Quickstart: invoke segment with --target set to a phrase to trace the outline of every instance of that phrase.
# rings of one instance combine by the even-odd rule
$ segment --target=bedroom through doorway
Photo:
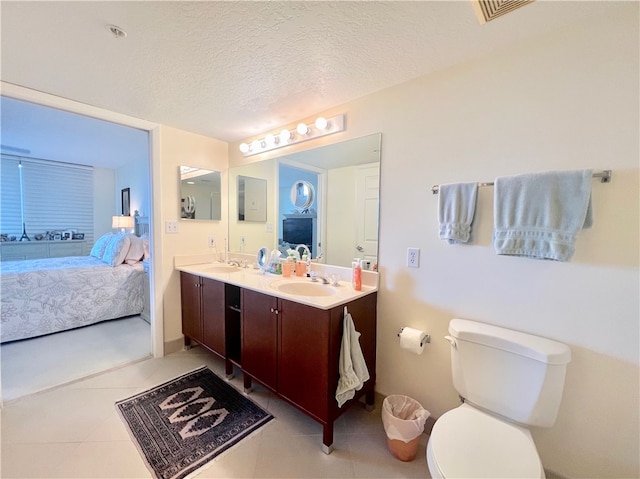
[[[99,181],[94,180],[94,209],[92,238],[97,240],[102,234],[113,231],[111,218],[121,214],[121,191],[126,188],[130,190],[127,205],[131,209],[130,213],[149,217],[149,228],[152,232],[151,156],[152,152],[150,137],[151,125],[137,125],[134,118],[128,126],[127,118],[106,112],[103,118],[115,117],[114,121],[100,118],[103,113],[86,106],[12,86],[2,93],[2,153],[90,166],[99,172]],[[75,329],[33,338],[3,343],[0,347],[0,361],[1,401],[8,401],[152,357],[157,344],[163,344],[157,337],[153,300],[153,266],[147,266],[146,298],[150,298],[151,319],[146,321],[138,315],[114,319]],[[143,135],[144,142],[127,141],[131,134]],[[82,254],[89,254],[92,244],[87,244]],[[53,225],[55,229],[74,225]],[[126,132],[122,138],[118,138],[118,132]],[[14,151],[5,151],[8,146]],[[104,177],[113,179],[105,182]]]

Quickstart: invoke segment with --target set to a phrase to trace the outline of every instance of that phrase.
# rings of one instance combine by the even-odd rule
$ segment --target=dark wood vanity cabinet
[[[233,340],[239,342],[239,333],[232,334],[233,329],[229,323],[227,311],[227,303],[226,284],[218,281],[184,272],[181,272],[181,291],[182,331],[185,338],[185,346],[189,348],[192,340],[198,343],[227,360],[226,371],[227,375],[231,375],[233,371],[231,360],[233,356]]]
[[[327,310],[321,309],[243,289],[242,294],[242,366],[245,389],[250,389],[253,378],[277,393],[281,397],[323,425],[323,443],[326,452],[330,452],[333,441],[333,423],[351,404],[338,408],[335,396],[339,378],[339,361],[343,329],[344,305]],[[374,404],[376,321],[376,293],[349,302],[347,307],[361,336],[360,343],[371,377],[356,394],[353,402],[366,393],[366,402],[369,406]]]
[[[332,450],[334,421],[365,394],[366,405],[373,406],[376,372],[376,315],[377,293],[372,293],[345,304],[355,323],[355,329],[361,334],[359,342],[371,377],[351,400],[339,408],[335,396],[339,378],[340,356],[343,332],[344,305],[326,310],[279,298],[263,293],[181,271],[182,324],[186,347],[194,340],[225,359],[227,376],[232,376],[234,364],[242,369],[245,390],[249,391],[254,379],[321,424],[323,428],[323,448],[327,453]]]

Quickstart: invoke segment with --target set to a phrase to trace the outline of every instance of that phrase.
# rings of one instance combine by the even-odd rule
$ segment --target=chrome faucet
[[[323,275],[320,275],[314,271],[311,271],[309,274],[311,281],[316,281],[320,280],[323,284],[330,284],[330,281],[328,277]]]
[[[320,280],[324,284],[330,284],[333,286],[339,286],[339,282],[340,278],[337,274],[328,274],[322,275],[312,270],[309,275],[312,281],[316,281]]]

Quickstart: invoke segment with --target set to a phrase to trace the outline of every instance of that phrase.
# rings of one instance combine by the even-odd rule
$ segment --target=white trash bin
[[[381,415],[383,424],[387,438],[387,445],[392,454],[401,461],[411,461],[416,457],[420,436],[424,431],[424,427],[426,420],[430,415],[429,411],[423,408],[419,402],[407,396],[399,395],[390,395],[385,398],[383,402]]]

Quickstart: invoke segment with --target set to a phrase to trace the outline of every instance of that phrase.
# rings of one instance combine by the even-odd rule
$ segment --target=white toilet
[[[470,320],[454,319],[450,321],[448,339],[451,344],[452,376],[455,387],[463,401],[462,405],[442,415],[435,423],[427,445],[427,462],[432,478],[544,478],[545,474],[528,426],[550,427],[555,423],[563,391],[566,367],[572,358],[568,345],[547,339]]]

